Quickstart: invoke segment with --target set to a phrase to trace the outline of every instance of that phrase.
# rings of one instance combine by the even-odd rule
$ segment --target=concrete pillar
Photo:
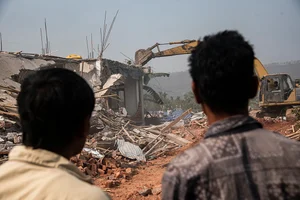
[[[136,113],[138,106],[139,94],[138,87],[138,80],[136,80],[128,76],[129,77],[126,77],[124,85],[125,101],[125,107],[128,113],[128,115],[132,116],[133,115]]]
[[[143,126],[144,124],[144,105],[143,90],[143,75],[139,80],[139,85],[138,83],[139,87],[139,101],[141,105],[141,112],[142,120],[141,118],[142,124]]]

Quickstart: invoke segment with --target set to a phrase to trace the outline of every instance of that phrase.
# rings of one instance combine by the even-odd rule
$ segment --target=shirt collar
[[[21,145],[22,146],[17,146],[13,148],[9,154],[9,161],[17,161],[29,163],[46,167],[53,168],[59,168],[74,176],[83,181],[87,182],[92,183],[92,180],[81,172],[75,165],[70,162],[65,158],[55,153],[42,149],[35,149]]]
[[[224,133],[231,133],[235,132],[232,130],[237,130],[241,128],[243,128],[243,132],[249,130],[251,130],[257,128],[262,128],[262,126],[258,121],[251,117],[246,115],[236,115],[227,118],[223,120],[218,121],[212,124],[207,131],[205,135],[205,138],[211,137],[218,136]]]

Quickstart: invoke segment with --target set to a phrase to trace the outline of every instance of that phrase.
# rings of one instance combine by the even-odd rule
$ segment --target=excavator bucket
[[[149,49],[138,49],[140,50],[136,51],[135,56],[135,65],[142,66],[144,65],[153,58],[153,52]]]

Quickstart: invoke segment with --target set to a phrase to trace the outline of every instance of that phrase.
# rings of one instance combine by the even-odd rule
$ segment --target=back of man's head
[[[54,68],[50,69],[43,69],[35,72],[27,77],[22,84],[20,93],[17,99],[18,109],[20,116],[21,124],[23,132],[23,144],[35,148],[40,148],[56,152],[68,147],[73,140],[83,132],[85,123],[89,119],[94,108],[95,101],[94,94],[91,88],[84,79],[74,72],[66,69],[58,68]]]
[[[213,35],[205,36],[202,41],[199,41],[199,44],[192,53],[189,59],[190,65],[190,72],[198,94],[198,99],[201,104],[206,104],[210,108],[212,112],[217,113],[237,114],[242,110],[247,110],[248,100],[256,95],[257,89],[257,80],[254,74],[254,52],[252,46],[236,31],[224,31]]]

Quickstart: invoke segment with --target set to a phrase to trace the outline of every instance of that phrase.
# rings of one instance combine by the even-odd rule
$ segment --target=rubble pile
[[[172,122],[167,122],[161,125],[155,126],[137,126],[129,119],[125,117],[121,117],[117,114],[103,109],[99,103],[96,107],[91,120],[91,133],[81,154],[74,157],[71,160],[82,172],[95,178],[106,177],[105,187],[114,187],[130,178],[130,177],[136,173],[134,169],[143,164],[147,161],[161,156],[172,150],[191,143],[190,141],[181,137],[183,135],[172,133],[172,128],[178,126],[183,118],[192,111],[188,110]],[[186,130],[187,134],[193,134],[188,132],[187,127],[190,126],[188,122],[185,127],[184,124],[181,128]]]
[[[136,123],[122,113],[116,113],[108,108],[105,99],[102,95],[101,98],[96,98],[96,105],[91,120],[91,124],[90,135],[81,154],[74,157],[71,160],[82,172],[95,178],[104,177],[108,180],[105,187],[113,187],[128,179],[136,173],[136,168],[147,161],[164,155],[170,151],[190,143],[190,141],[184,138],[186,134],[192,135],[187,129],[195,123],[203,125],[198,118],[187,120],[187,116],[191,116],[191,109],[176,116],[173,120],[157,126],[136,126]],[[20,85],[21,79],[26,75],[19,74],[19,76],[14,76],[14,79],[6,78],[6,84],[0,85],[0,165],[7,160],[8,154],[12,148],[22,142],[22,137],[16,103],[16,98],[20,90]],[[172,129],[182,127],[181,132],[173,134]],[[28,73],[28,71],[20,70],[20,72]]]
[[[285,119],[287,118],[279,117],[274,118],[268,117],[263,117],[265,118],[258,120],[265,124],[268,124],[281,123],[287,120]]]
[[[132,177],[136,173],[136,163],[121,158],[123,157],[115,151],[113,157],[102,157],[100,158],[89,153],[85,152],[71,158],[71,162],[72,162],[78,167],[80,171],[92,177],[100,177],[106,179],[103,183],[104,187],[109,188],[115,187],[119,185]]]
[[[18,93],[18,89],[15,88],[11,86],[12,87],[2,86],[0,84],[0,164],[1,164],[7,160],[9,151],[16,145],[21,143],[22,141],[22,136],[17,112],[16,101],[15,99]]]

